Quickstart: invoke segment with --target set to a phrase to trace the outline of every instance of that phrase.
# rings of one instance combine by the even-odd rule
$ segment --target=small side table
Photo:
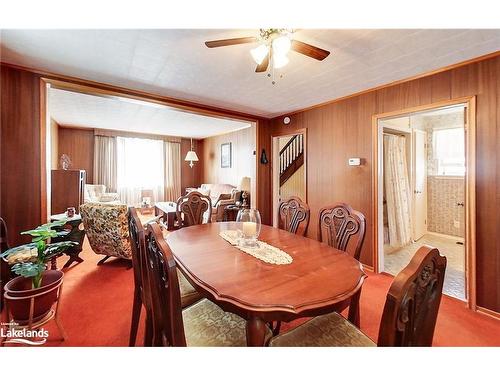
[[[77,214],[70,218],[67,217],[65,213],[61,214],[53,215],[49,218],[51,222],[62,220],[67,220],[66,226],[53,229],[59,230],[66,229],[71,231],[65,236],[57,237],[50,239],[54,243],[65,241],[73,241],[79,244],[67,248],[62,254],[66,254],[71,258],[64,264],[63,268],[69,267],[74,262],[80,263],[84,261],[79,255],[82,250],[82,247],[86,231],[79,229],[79,226],[82,222],[81,216]],[[53,257],[51,261],[51,269],[57,269],[56,260],[57,257]]]

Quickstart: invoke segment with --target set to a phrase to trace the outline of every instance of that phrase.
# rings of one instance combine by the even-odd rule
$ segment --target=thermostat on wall
[[[348,165],[351,166],[360,166],[361,164],[361,159],[359,158],[349,158],[348,161]]]

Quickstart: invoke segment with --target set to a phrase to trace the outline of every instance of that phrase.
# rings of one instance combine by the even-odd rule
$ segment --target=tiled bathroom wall
[[[428,224],[428,231],[433,232],[461,237],[464,238],[465,218],[465,207],[456,204],[465,202],[465,185],[464,178],[456,177],[450,177],[428,176],[427,184],[428,190],[427,194],[428,208],[427,218]]]
[[[437,176],[437,164],[434,158],[433,141],[433,129],[448,128],[459,125],[463,125],[463,113],[452,113],[448,114],[424,117],[422,122],[423,127],[427,133],[427,167],[428,171],[427,190],[428,211],[427,216],[428,231],[449,235],[464,237],[465,230],[465,207],[457,204],[465,202],[465,177]]]

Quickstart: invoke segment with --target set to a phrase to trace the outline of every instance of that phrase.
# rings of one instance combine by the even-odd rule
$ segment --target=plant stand
[[[17,330],[37,330],[51,320],[55,320],[57,326],[63,342],[67,337],[58,315],[60,305],[62,288],[63,278],[61,278],[60,281],[49,289],[37,294],[30,296],[20,296],[22,297],[11,296],[7,293],[5,293],[5,298],[8,321],[11,325],[8,331]],[[57,298],[55,302],[55,308],[53,306],[48,313],[39,320],[35,322],[33,321],[34,317],[34,313],[35,299],[55,290],[57,291]],[[22,301],[25,300],[30,300],[30,308],[28,324],[16,324],[16,322],[13,318],[9,306],[9,304],[15,301]],[[4,340],[0,345],[2,346],[9,340]]]

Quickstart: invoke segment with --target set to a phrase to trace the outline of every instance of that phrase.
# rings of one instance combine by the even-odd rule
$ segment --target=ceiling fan
[[[287,29],[260,29],[260,37],[246,37],[218,40],[204,42],[208,48],[213,48],[233,45],[260,42],[259,46],[253,48],[250,52],[257,66],[255,71],[258,73],[267,71],[270,65],[274,68],[278,69],[286,65],[289,61],[287,54],[290,50],[297,52],[320,61],[324,60],[330,53],[329,51],[319,48],[292,38],[294,31]]]

